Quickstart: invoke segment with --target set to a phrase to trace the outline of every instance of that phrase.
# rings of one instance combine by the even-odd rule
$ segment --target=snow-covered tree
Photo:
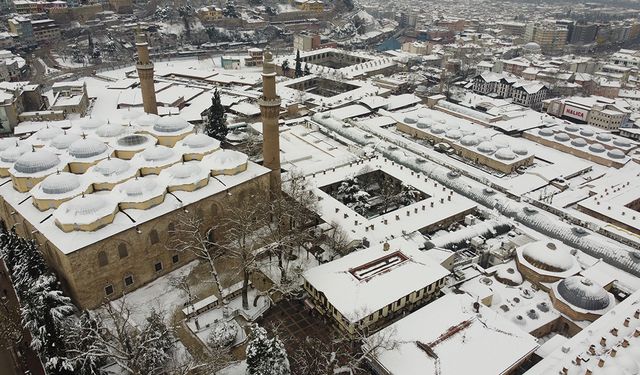
[[[417,202],[421,200],[421,192],[410,185],[405,185],[403,184],[400,192],[398,198],[400,204],[405,206],[410,205]]]
[[[238,328],[237,324],[232,321],[220,321],[222,322],[217,322],[208,337],[208,343],[212,348],[216,348],[227,347],[233,343],[236,337],[238,332]]]
[[[343,181],[337,190],[338,199],[344,204],[351,208],[358,213],[364,216],[370,208],[369,200],[370,196],[360,185],[360,183],[356,177],[352,177]]]
[[[100,340],[99,333],[102,328],[99,322],[92,313],[88,311],[84,311],[77,319],[70,319],[65,330],[65,341],[67,344],[67,353],[68,359],[73,365],[76,374],[81,375],[100,375],[99,369],[105,364],[107,358],[100,354],[107,352],[107,349]]]
[[[226,123],[226,116],[224,108],[221,102],[220,93],[218,89],[216,89],[213,94],[211,107],[207,111],[207,119],[205,123],[204,133],[220,141],[224,141],[228,131]]]
[[[44,274],[33,280],[29,288],[24,293],[21,299],[22,308],[21,313],[24,325],[30,332],[32,336],[31,347],[39,353],[47,371],[59,374],[73,374],[73,364],[66,357],[65,341],[63,335],[63,326],[67,318],[74,312],[75,308],[72,304],[70,298],[63,295],[56,277],[51,274]]]
[[[282,73],[284,76],[288,76],[288,73],[290,69],[289,62],[289,61],[285,59],[282,63],[281,66]]]
[[[265,329],[256,325],[253,325],[246,350],[247,371],[247,375],[288,375],[291,373],[287,353],[281,340],[277,337],[269,338]]]
[[[304,68],[304,75],[306,76],[311,74],[310,69],[307,63],[305,63]]]

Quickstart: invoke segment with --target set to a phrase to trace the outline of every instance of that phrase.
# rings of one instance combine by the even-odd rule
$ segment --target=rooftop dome
[[[481,152],[488,154],[495,152],[498,148],[490,141],[483,141],[483,142],[479,144],[477,148]]]
[[[552,130],[548,128],[543,128],[538,130],[538,134],[542,136],[548,137],[553,135],[553,130]]]
[[[514,146],[512,149],[513,152],[518,155],[523,156],[528,154],[528,150],[523,146]]]
[[[610,134],[604,133],[600,133],[596,135],[596,139],[603,142],[607,142],[611,141],[612,137]]]
[[[534,42],[527,42],[523,47],[523,49],[530,51],[539,51],[541,48],[539,44]]]
[[[431,126],[431,122],[429,120],[422,118],[417,122],[417,127],[421,129],[429,128]]]
[[[166,116],[159,119],[153,127],[154,130],[160,133],[172,133],[179,132],[189,127],[190,125],[187,121],[182,118],[178,116]]]
[[[59,135],[64,133],[63,129],[51,127],[46,127],[35,133],[35,135],[36,139],[40,141],[47,141],[52,139]]]
[[[170,158],[174,155],[174,151],[170,148],[160,145],[156,145],[155,147],[151,147],[142,152],[142,156],[146,161],[150,162],[154,162],[166,160]]]
[[[446,125],[440,123],[433,126],[432,125],[431,131],[432,133],[437,134],[441,134],[446,132],[448,128],[447,127]]]
[[[214,138],[202,133],[196,134],[191,134],[184,138],[182,142],[184,146],[193,149],[199,149],[212,147],[215,148],[219,148],[220,142]]]
[[[445,135],[447,138],[454,139],[459,139],[462,137],[462,133],[458,130],[457,129],[454,129],[447,131]]]
[[[116,124],[112,124],[108,123],[108,124],[103,125],[96,130],[96,135],[107,138],[116,137],[122,134],[125,130],[125,129],[122,125]]]
[[[580,131],[580,135],[587,137],[591,137],[595,134],[594,133],[592,130],[588,129],[583,129]]]
[[[133,122],[133,124],[142,127],[151,127],[155,125],[161,117],[155,114],[146,113],[136,118]]]
[[[64,150],[68,148],[72,143],[82,138],[81,136],[76,134],[70,133],[65,133],[57,136],[51,140],[50,146],[55,148],[59,150]]]
[[[589,150],[596,153],[601,153],[605,151],[605,147],[601,144],[598,143],[594,143],[589,146]]]
[[[509,149],[507,148],[502,148],[497,151],[495,155],[497,159],[506,160],[513,160],[516,158],[516,154]]]
[[[95,194],[90,194],[88,195],[83,195],[75,198],[62,204],[58,210],[56,210],[56,214],[72,221],[82,221],[83,223],[90,222],[97,220],[111,212],[110,209],[110,203],[104,198]],[[89,217],[88,219],[82,217]]]
[[[613,149],[609,151],[608,151],[607,155],[609,158],[616,159],[624,159],[626,155],[620,150],[618,149]]]
[[[560,281],[557,286],[557,292],[564,300],[572,305],[585,310],[593,311],[606,309],[610,303],[609,295],[603,287],[582,276],[572,276]]]
[[[78,126],[82,129],[88,130],[95,129],[103,125],[104,123],[103,121],[93,118],[81,118],[74,124]]]
[[[49,170],[59,165],[60,160],[56,154],[47,150],[40,149],[30,152],[26,152],[17,159],[13,167],[18,172],[28,174],[41,172]]]
[[[68,149],[68,153],[72,156],[76,158],[81,159],[91,158],[102,154],[106,152],[108,148],[106,144],[98,139],[90,138],[83,138],[74,142],[70,145]]]
[[[583,138],[577,137],[579,138],[574,138],[571,142],[572,145],[578,147],[584,147],[587,145],[587,141]]]
[[[141,146],[149,142],[150,138],[144,135],[140,134],[130,134],[132,135],[127,135],[120,138],[116,141],[117,146],[124,147],[132,147]]]
[[[42,191],[46,194],[53,195],[58,195],[67,193],[72,191],[80,187],[81,183],[80,177],[72,173],[64,172],[61,172],[47,176],[41,183],[40,187]]]
[[[451,123],[447,124],[447,129],[450,130],[459,129],[460,127],[460,125],[456,123]]]
[[[202,170],[197,163],[179,163],[181,164],[176,164],[172,166],[167,169],[167,173],[172,177],[178,179],[187,179],[191,177],[199,174]]]
[[[15,147],[19,142],[19,140],[15,138],[3,138],[5,139],[0,139],[0,152],[5,150],[9,148]]]
[[[496,268],[496,276],[495,274],[497,280],[504,284],[515,286],[515,285],[519,285],[523,283],[523,278],[519,271],[514,267],[504,264]]]
[[[573,124],[567,124],[566,126],[565,124],[564,130],[570,132],[576,132],[580,129],[579,128],[577,125]]]
[[[630,147],[631,144],[630,143],[627,139],[621,138],[617,137],[619,138],[614,139],[614,142],[613,140],[614,145],[621,147]]]
[[[158,188],[158,184],[156,181],[156,176],[150,176],[148,177],[131,179],[123,183],[119,186],[119,190],[123,192],[126,196],[130,198],[141,197],[148,195],[154,192]]]
[[[22,155],[30,150],[32,148],[28,145],[20,142],[16,142],[14,146],[6,149],[0,153],[0,160],[5,163],[15,163],[18,158]]]
[[[125,172],[130,169],[131,165],[126,161],[121,159],[115,158],[109,158],[103,160],[96,164],[93,170],[98,173],[106,177],[114,175],[119,175]]]
[[[416,117],[417,116],[410,115],[406,115],[404,119],[404,122],[408,124],[413,124],[417,122],[418,121]]]
[[[477,136],[473,135],[467,135],[463,137],[460,142],[464,145],[467,146],[474,146],[480,143],[480,142]]]
[[[554,272],[562,272],[571,269],[575,264],[575,259],[566,246],[558,242],[553,242],[537,241],[525,245],[522,252],[522,256],[533,266],[542,270]]]
[[[565,142],[570,140],[570,138],[568,134],[561,132],[555,134],[554,138],[556,141]]]

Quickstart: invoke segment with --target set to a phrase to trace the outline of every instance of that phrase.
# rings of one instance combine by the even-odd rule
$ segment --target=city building
[[[478,302],[472,296],[464,294],[448,294],[409,315],[365,340],[364,349],[371,347],[383,337],[387,337],[396,342],[396,346],[387,348],[383,345],[369,361],[376,374],[385,375],[403,375],[436,374],[446,375],[469,374],[511,374],[530,358],[539,346],[535,338],[522,330],[518,325]]]
[[[310,34],[300,33],[294,35],[293,40],[293,50],[296,51],[306,52],[319,49],[328,48],[337,48],[337,43],[326,40],[322,40],[320,35],[316,34]]]
[[[49,106],[47,97],[43,95],[41,86],[36,84],[29,84],[29,82],[0,82],[0,121],[2,129],[2,133],[7,134],[11,134],[14,127],[19,123],[19,115],[26,112],[46,110]]]
[[[595,96],[588,97],[576,97],[551,99],[544,102],[542,108],[548,114],[566,119],[576,123],[581,123],[590,125],[607,130],[616,130],[627,125],[631,112],[627,104],[622,100],[618,100]]]
[[[202,22],[210,22],[222,19],[223,17],[223,13],[222,9],[215,6],[205,6],[207,7],[202,7],[197,10],[197,15]]]
[[[58,82],[54,83],[52,89],[54,97],[50,110],[55,111],[62,111],[64,115],[75,114],[85,115],[89,105],[89,99],[86,87],[86,83],[83,81],[75,81],[71,82]]]
[[[56,41],[60,38],[61,34],[60,29],[58,25],[54,20],[50,19],[41,19],[37,20],[31,20],[31,24],[33,32],[33,36],[36,42],[41,45],[46,44],[52,43]]]
[[[531,23],[527,25],[524,39],[529,42],[534,42],[539,45],[544,53],[556,54],[562,52],[567,43],[568,35],[568,29],[564,26],[547,23]]]
[[[305,272],[304,276],[304,286],[311,299],[307,304],[312,306],[320,313],[333,319],[342,330],[354,336],[360,333],[371,333],[436,298],[445,281],[449,271],[434,261],[425,253],[418,249],[418,244],[401,239],[352,253],[344,257],[319,266]]]

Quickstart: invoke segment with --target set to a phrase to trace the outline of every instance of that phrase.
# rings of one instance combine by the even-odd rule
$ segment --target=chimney
[[[625,348],[629,346],[629,341],[626,339],[625,338],[622,342],[622,347]]]
[[[617,337],[618,335],[618,330],[617,328],[613,328],[610,332],[614,337]]]
[[[602,368],[604,366],[605,362],[606,361],[602,358],[600,358],[598,362],[598,367]]]
[[[623,322],[624,327],[629,327],[630,319],[631,318],[627,317],[624,322],[624,324]]]
[[[600,345],[604,347],[605,345],[606,347],[606,339],[605,337],[601,337],[600,344]]]
[[[592,371],[589,369],[587,369],[585,373],[585,375],[592,375]]]
[[[635,319],[639,319],[640,317],[640,309],[639,309],[635,311],[634,316]]]
[[[580,357],[578,356],[577,355],[573,363],[578,366],[582,365],[581,364],[581,360],[582,361]]]
[[[636,328],[633,334],[633,337],[637,337],[640,336],[640,328]]]
[[[595,349],[595,345],[591,345],[588,350],[591,355],[595,355],[596,354]]]
[[[617,353],[617,351],[615,348],[610,351],[610,355],[611,357],[615,357]]]
[[[388,242],[385,242],[383,245],[383,251],[388,251],[390,250],[390,246]]]
[[[568,369],[565,367],[563,367],[560,373],[563,375],[567,375],[568,373]]]

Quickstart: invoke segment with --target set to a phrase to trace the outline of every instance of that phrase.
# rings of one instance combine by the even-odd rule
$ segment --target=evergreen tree
[[[78,319],[71,319],[65,330],[65,341],[67,344],[67,351],[69,359],[78,375],[100,375],[99,369],[105,364],[105,358],[96,354],[97,352],[101,352],[106,349],[101,342],[98,333],[102,328],[97,319],[88,311],[84,311]],[[101,350],[95,350],[102,345]]]
[[[221,103],[220,93],[218,89],[215,89],[212,100],[212,104],[208,111],[204,132],[208,135],[220,141],[224,141],[228,131],[226,123],[226,116],[224,108]]]
[[[88,37],[88,50],[89,54],[93,54],[94,50],[94,42],[93,42],[91,34],[89,32]]]
[[[288,375],[291,373],[288,359],[286,351],[282,342],[278,337],[269,338],[265,329],[254,324],[250,333],[249,342],[246,349],[247,363],[247,375]]]
[[[303,76],[302,66],[301,61],[300,52],[298,49],[297,52],[295,60],[295,78],[298,78]]]
[[[24,292],[29,289],[30,285],[42,275],[47,274],[47,265],[38,248],[34,241],[28,241],[21,238],[15,250],[15,255],[19,257],[19,261],[14,266],[12,273],[14,284],[19,294]]]
[[[170,358],[169,353],[174,346],[172,336],[170,331],[160,314],[153,309],[150,314],[146,319],[147,323],[137,339],[138,345],[143,346],[146,353],[137,357],[133,368],[149,370],[163,368]]]
[[[59,374],[73,374],[73,365],[66,357],[65,345],[62,327],[66,318],[73,313],[74,309],[70,299],[62,294],[56,276],[50,275],[42,275],[33,281],[30,288],[26,292],[24,297],[21,301],[23,324],[31,333],[32,337],[31,347],[39,353],[48,372]]]
[[[20,258],[20,253],[21,247],[20,242],[22,239],[15,233],[15,228],[11,228],[10,230],[6,231],[2,231],[0,234],[0,255],[4,260],[10,272],[12,272]]]
[[[304,70],[304,75],[306,76],[311,74],[309,67],[307,63],[305,63]]]
[[[290,69],[289,65],[289,61],[285,59],[282,63],[281,67],[283,75],[286,76],[288,76],[289,69]]]

